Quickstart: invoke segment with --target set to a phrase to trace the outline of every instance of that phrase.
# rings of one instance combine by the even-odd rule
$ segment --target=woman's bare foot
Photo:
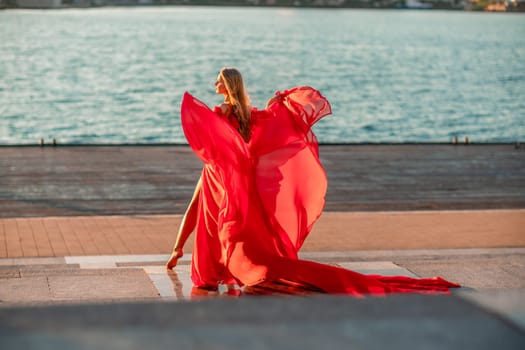
[[[181,249],[174,249],[167,263],[166,264],[167,269],[171,269],[176,266],[179,258],[183,256],[183,250]]]

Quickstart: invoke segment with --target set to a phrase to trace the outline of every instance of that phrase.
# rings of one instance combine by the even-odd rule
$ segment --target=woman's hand
[[[177,265],[178,261],[179,258],[183,256],[183,250],[181,249],[174,249],[167,263],[166,262],[166,267],[167,269],[171,269]]]

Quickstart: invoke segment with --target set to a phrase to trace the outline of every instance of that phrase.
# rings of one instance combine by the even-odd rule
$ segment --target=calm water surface
[[[319,89],[332,103],[334,114],[318,123],[316,130],[319,140],[326,142],[447,142],[455,135],[481,141],[525,141],[525,15],[429,11],[391,11],[188,7],[165,7],[161,8],[116,8],[34,11],[0,11],[0,144],[36,143],[39,138],[56,138],[60,143],[185,142],[179,119],[180,99],[186,89],[211,106],[222,100],[214,94],[213,83],[220,68],[226,65],[237,66],[243,73],[254,105],[261,106],[277,90],[299,85],[310,85]]]

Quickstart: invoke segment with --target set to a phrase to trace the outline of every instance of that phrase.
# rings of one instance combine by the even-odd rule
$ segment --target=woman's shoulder
[[[230,104],[223,103],[219,105],[218,105],[213,108],[213,111],[218,114],[225,116],[229,115],[231,113],[232,107]]]

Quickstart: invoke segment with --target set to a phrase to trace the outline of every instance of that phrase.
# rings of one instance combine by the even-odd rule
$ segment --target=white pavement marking
[[[153,255],[112,255],[90,256],[71,256],[65,257],[66,264],[79,264],[81,268],[112,268],[117,267],[117,264],[122,263],[137,263],[160,262],[166,262],[170,255],[158,254]],[[184,256],[178,261],[185,262],[189,260],[188,256]]]
[[[161,297],[165,299],[173,299],[180,300],[189,299],[191,296],[191,292],[193,285],[190,275],[190,265],[178,265],[172,270],[168,270],[163,266],[146,266],[142,267],[149,277],[158,291]]]
[[[299,257],[303,259],[314,260],[330,260],[336,262],[340,262],[359,261],[359,259],[371,260],[373,261],[363,261],[364,265],[376,261],[389,261],[389,257],[439,256],[460,256],[493,255],[525,254],[525,248],[472,248],[470,249],[435,249],[403,250],[370,250],[336,251],[300,252]],[[79,264],[82,268],[107,267],[115,267],[119,264],[131,264],[136,263],[137,266],[143,263],[155,263],[166,262],[170,256],[165,254],[150,254],[148,255],[109,255],[87,256],[46,257],[28,258],[6,258],[0,259],[0,266],[11,266],[63,264]],[[191,260],[191,254],[186,254],[178,260],[181,264],[188,264]]]
[[[146,266],[142,268],[147,274],[150,279],[153,283],[162,298],[172,299],[176,297],[171,279],[169,277],[165,267],[163,266]]]
[[[0,266],[12,266],[41,265],[51,265],[62,264],[66,263],[65,258],[63,257],[37,257],[35,258],[4,258],[0,259]]]

